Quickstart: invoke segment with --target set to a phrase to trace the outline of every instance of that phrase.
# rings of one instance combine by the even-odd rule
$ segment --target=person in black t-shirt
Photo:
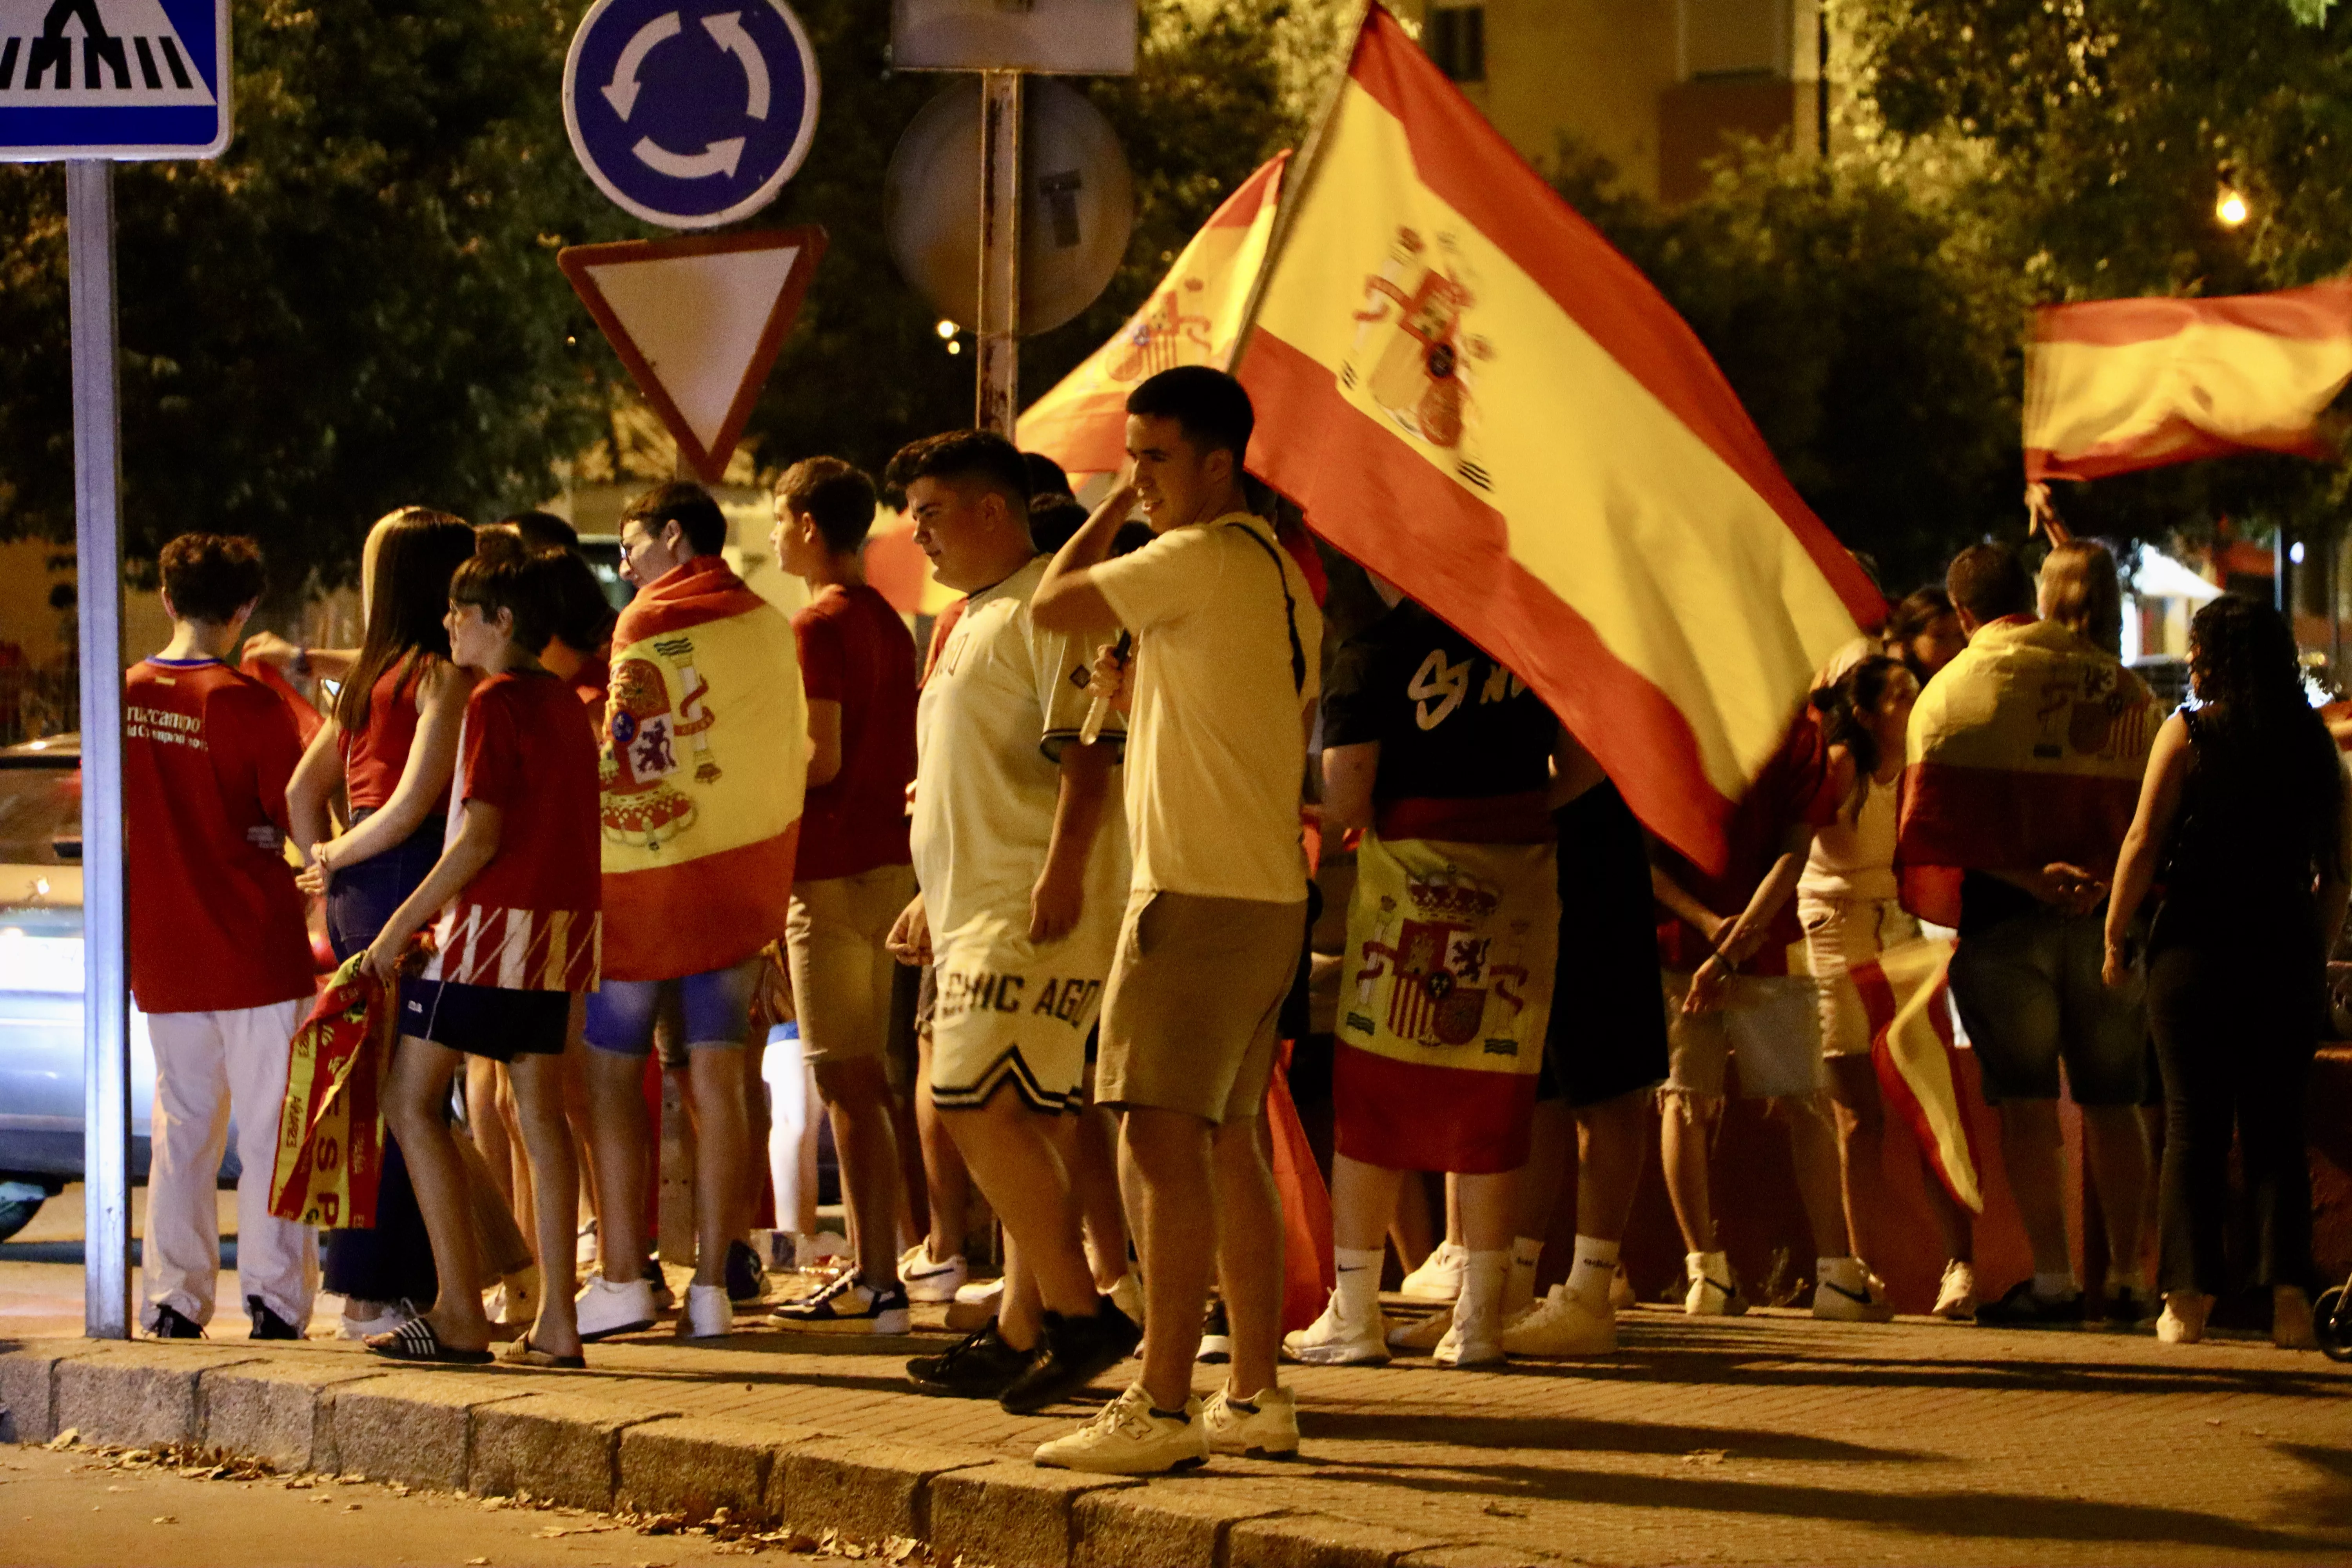
[[[1457,1309],[1434,1354],[1444,1366],[1497,1363],[1518,1167],[1526,1163],[1549,1007],[1559,912],[1548,791],[1559,724],[1522,681],[1433,615],[1381,584],[1391,611],[1343,647],[1323,705],[1326,833],[1362,829],[1341,990],[1334,1080],[1337,1135],[1333,1185],[1336,1288],[1324,1316],[1284,1343],[1292,1358],[1318,1364],[1378,1364],[1391,1353],[1377,1298],[1384,1232],[1405,1170],[1458,1172],[1467,1257]]]

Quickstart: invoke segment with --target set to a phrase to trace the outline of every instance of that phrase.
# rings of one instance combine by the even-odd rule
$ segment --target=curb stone
[[[618,1474],[621,1433],[633,1426],[678,1414],[660,1411],[622,1414],[579,1395],[556,1393],[529,1393],[477,1407],[472,1419],[466,1489],[478,1495],[529,1495],[576,1508],[608,1513],[614,1507]]]
[[[281,1470],[341,1471],[333,1442],[332,1417],[334,1398],[341,1389],[384,1375],[370,1367],[350,1365],[340,1356],[333,1361],[248,1363],[204,1370],[197,1379],[198,1442],[245,1457],[262,1458]]]
[[[329,1422],[338,1470],[363,1475],[369,1479],[456,1491],[465,1490],[471,1465],[471,1437],[475,1412],[483,1406],[526,1396],[508,1380],[458,1379],[426,1373],[399,1372],[371,1379],[333,1394]]]
[[[92,1355],[62,1359],[56,1363],[51,1420],[58,1428],[78,1428],[86,1438],[107,1443],[145,1447],[195,1442],[201,1428],[197,1382],[203,1373],[255,1360],[236,1353],[211,1354],[188,1347],[137,1342],[107,1347]]]
[[[815,1520],[854,1540],[879,1541],[900,1536],[929,1542],[932,1537],[929,1491],[934,1478],[956,1470],[1002,1463],[1002,1455],[977,1450],[961,1454],[881,1442],[821,1437],[784,1451],[773,1468],[767,1494],[767,1512],[805,1530]]]
[[[769,1486],[786,1449],[821,1436],[813,1429],[766,1426],[721,1418],[669,1415],[628,1427],[620,1434],[616,1505],[644,1514],[677,1514],[691,1523],[703,1521],[722,1507],[734,1518],[761,1517],[769,1513]]]
[[[1074,1505],[1089,1495],[1138,1488],[1137,1479],[1038,1468],[1028,1463],[1003,1460],[983,1467],[941,1473],[929,1487],[929,1545],[940,1559],[1022,1565],[1025,1568],[1066,1568],[1074,1561],[1076,1538]]]
[[[1089,1492],[1073,1500],[1074,1562],[1083,1568],[1192,1568],[1225,1562],[1230,1529],[1246,1520],[1272,1516],[1284,1511],[1276,1505],[1253,1510],[1187,1494],[1178,1488],[1149,1487]]]
[[[1395,1559],[1395,1568],[1545,1568],[1559,1560],[1516,1551],[1507,1547],[1484,1543],[1461,1543],[1407,1552]]]
[[[1228,1531],[1226,1568],[1389,1568],[1403,1557],[1448,1545],[1441,1540],[1388,1527],[1349,1521],[1318,1513],[1292,1513],[1241,1521]]]
[[[59,1430],[55,1421],[55,1369],[60,1363],[84,1352],[79,1350],[64,1352],[16,1350],[0,1353],[0,1405],[9,1410],[14,1440],[22,1443],[46,1443]]]

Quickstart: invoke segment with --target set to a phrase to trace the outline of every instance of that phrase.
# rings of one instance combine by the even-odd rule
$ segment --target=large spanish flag
[[[604,977],[615,980],[659,980],[702,973],[740,963],[784,933],[808,765],[807,713],[792,626],[716,556],[698,557],[646,586],[622,613],[615,629],[603,764]]]
[[[2027,478],[2084,479],[2242,451],[2265,450],[2325,458],[2336,451],[2319,428],[2320,416],[2352,376],[2352,281],[2339,280],[2271,294],[2209,299],[2140,299],[2084,302],[2041,309],[2029,356],[2023,433]]]
[[[1926,920],[1958,925],[1959,872],[2034,868],[2063,861],[2110,879],[2137,807],[2146,761],[2165,714],[2148,689],[2120,660],[2058,622],[2009,617],[1979,628],[1965,649],[1929,682],[1912,710],[1896,849],[1906,905]]]
[[[1948,969],[1955,945],[1949,939],[1925,938],[1898,946],[1849,970],[1872,1030],[1874,1065],[1885,1099],[1911,1129],[1933,1172],[1957,1203],[1980,1214],[1984,1205],[1979,1163],[1961,1096],[1956,1039],[1949,1007]]]
[[[1286,201],[1257,307],[1235,367],[1259,410],[1250,468],[1301,505],[1316,531],[1454,624],[1536,688],[1608,771],[1644,823],[1703,865],[1723,862],[1722,822],[1781,740],[1822,663],[1884,608],[1865,574],[1799,498],[1698,340],[1654,288],[1529,167],[1381,7],[1370,10],[1337,102]]]
[[[1225,365],[1242,329],[1248,302],[1265,258],[1278,204],[1286,151],[1259,168],[1223,203],[1181,254],[1151,295],[1115,336],[1022,414],[1017,425],[1017,445],[1050,457],[1072,473],[1114,472],[1125,465],[1125,399],[1140,380],[1180,364]]]

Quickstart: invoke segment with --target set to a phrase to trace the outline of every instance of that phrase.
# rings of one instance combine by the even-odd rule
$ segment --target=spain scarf
[[[680,565],[644,589],[622,613],[615,629],[602,768],[604,976],[614,980],[658,980],[708,972],[742,962],[784,932],[809,758],[806,710],[792,625],[714,554]]]

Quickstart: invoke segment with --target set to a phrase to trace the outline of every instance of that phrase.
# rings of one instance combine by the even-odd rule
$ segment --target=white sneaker
[[[1150,1395],[1139,1383],[1130,1386],[1076,1431],[1038,1446],[1034,1461],[1040,1466],[1111,1474],[1158,1474],[1203,1464],[1210,1455],[1202,1403],[1197,1396],[1189,1398],[1181,1413],[1155,1410]]]
[[[1502,1350],[1509,1355],[1568,1359],[1614,1352],[1618,1346],[1614,1315],[1595,1308],[1585,1297],[1559,1283],[1527,1314],[1506,1325],[1498,1338]]]
[[[1613,1272],[1609,1293],[1609,1304],[1614,1310],[1625,1310],[1638,1306],[1638,1297],[1621,1261]]]
[[[1884,1281],[1867,1271],[1856,1259],[1849,1267],[1835,1270],[1824,1268],[1817,1281],[1811,1312],[1817,1320],[1878,1322],[1890,1321],[1895,1313],[1894,1304],[1887,1299]]]
[[[1972,1263],[1955,1259],[1948,1262],[1931,1313],[1939,1318],[1964,1321],[1974,1320],[1979,1301]]]
[[[1748,1310],[1749,1303],[1738,1288],[1735,1278],[1727,1266],[1719,1280],[1694,1264],[1690,1267],[1693,1279],[1685,1296],[1685,1313],[1690,1316],[1739,1316]]]
[[[651,1327],[658,1316],[653,1287],[646,1279],[624,1284],[610,1283],[599,1274],[591,1274],[575,1299],[580,1337],[590,1343],[614,1334],[636,1331]]]
[[[731,1334],[734,1321],[733,1307],[725,1286],[696,1283],[688,1287],[684,1309],[677,1321],[677,1337],[688,1339],[719,1338]]]
[[[1349,1321],[1343,1315],[1339,1290],[1333,1290],[1324,1311],[1307,1329],[1286,1334],[1281,1348],[1284,1355],[1301,1363],[1316,1365],[1385,1365],[1392,1359],[1383,1337],[1384,1321],[1376,1306],[1368,1321]]]
[[[1402,1321],[1390,1327],[1384,1336],[1391,1349],[1417,1353],[1431,1352],[1452,1328],[1453,1310],[1449,1308],[1425,1317]]]
[[[1441,1366],[1463,1368],[1502,1363],[1507,1359],[1498,1340],[1498,1323],[1489,1316],[1476,1321],[1457,1310],[1450,1315],[1450,1324],[1433,1352],[1433,1359]]]
[[[1299,1443],[1295,1394],[1291,1389],[1277,1386],[1262,1390],[1248,1402],[1236,1399],[1226,1385],[1213,1393],[1202,1405],[1200,1424],[1203,1426],[1211,1452],[1272,1457],[1294,1456]]]
[[[373,1335],[393,1332],[421,1314],[415,1303],[406,1300],[383,1302],[349,1298],[345,1303],[338,1337],[347,1340],[362,1340]]]
[[[1139,1273],[1130,1268],[1108,1293],[1113,1304],[1140,1328],[1145,1321],[1146,1297]],[[962,1293],[960,1289],[957,1300],[962,1300]],[[997,1286],[1001,1291],[1001,1280]]]
[[[1446,1240],[1432,1252],[1421,1266],[1406,1276],[1401,1285],[1400,1293],[1410,1300],[1451,1302],[1459,1296],[1468,1257],[1467,1250]]]
[[[940,1262],[930,1258],[927,1242],[919,1241],[899,1257],[898,1271],[910,1302],[941,1303],[955,1300],[957,1291],[970,1277],[965,1258],[961,1254]]]

